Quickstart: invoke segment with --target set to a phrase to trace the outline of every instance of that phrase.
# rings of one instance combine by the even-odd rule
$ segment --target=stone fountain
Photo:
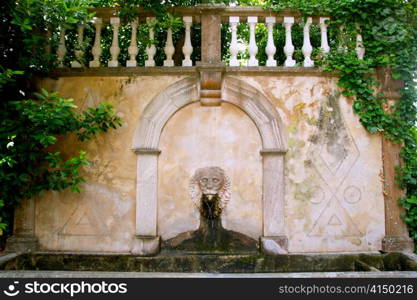
[[[190,194],[196,208],[200,214],[200,224],[198,230],[182,233],[175,237],[164,242],[164,246],[169,249],[189,252],[210,253],[235,253],[245,251],[256,251],[258,246],[255,240],[241,233],[230,230],[224,229],[222,225],[221,218],[222,213],[225,208],[230,197],[230,180],[223,169],[219,167],[206,167],[197,169],[190,182]]]

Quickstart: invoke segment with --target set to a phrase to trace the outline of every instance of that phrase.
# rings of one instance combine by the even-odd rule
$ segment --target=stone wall
[[[274,220],[283,224],[289,252],[375,251],[381,249],[381,242],[385,234],[383,186],[381,180],[382,168],[381,137],[366,132],[352,111],[351,100],[341,95],[337,83],[337,78],[311,75],[272,74],[267,76],[225,75],[224,80],[235,78],[253,88],[253,95],[263,95],[277,110],[281,124],[279,129],[288,147],[284,160],[284,185],[279,192],[285,195],[284,220]],[[73,251],[128,252],[132,250],[132,239],[135,233],[136,211],[137,158],[132,149],[132,141],[146,106],[168,87],[186,77],[174,75],[156,75],[131,77],[64,77],[41,80],[40,85],[46,89],[58,91],[61,96],[72,97],[81,110],[100,101],[112,102],[125,123],[120,129],[96,136],[92,140],[81,144],[73,137],[64,138],[55,149],[69,155],[85,148],[92,163],[82,170],[87,180],[81,193],[61,192],[49,192],[35,200],[35,233],[43,249]],[[263,221],[265,217],[263,194],[265,190],[262,176],[266,174],[262,166],[262,132],[252,116],[228,101],[216,107],[207,107],[195,102],[178,109],[163,127],[159,142],[158,174],[157,233],[164,240],[183,232],[197,228],[199,215],[192,203],[188,190],[190,179],[197,167],[218,166],[224,169],[231,180],[231,198],[222,218],[224,228],[240,232],[257,239],[265,232]]]

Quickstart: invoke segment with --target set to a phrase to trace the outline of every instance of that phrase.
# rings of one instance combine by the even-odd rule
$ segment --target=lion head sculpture
[[[201,213],[201,208],[202,200],[203,196],[209,200],[215,198],[219,200],[218,206],[220,210],[219,215],[226,206],[230,198],[230,181],[229,177],[225,174],[224,170],[218,167],[208,167],[197,169],[190,182],[189,189],[190,195],[195,206]]]

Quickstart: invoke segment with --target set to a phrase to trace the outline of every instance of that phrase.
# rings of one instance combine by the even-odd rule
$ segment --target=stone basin
[[[98,254],[92,253],[86,254],[46,252],[29,253],[18,255],[0,264],[0,270],[18,271],[23,270],[56,271],[96,271],[119,272],[177,272],[198,273],[202,272],[219,273],[265,273],[288,272],[348,272],[367,271],[371,272],[388,271],[417,271],[417,260],[411,256],[400,253],[386,253],[330,254],[297,254],[272,256],[261,254],[186,254],[173,251],[163,251],[158,256],[145,257],[133,256],[129,254]]]

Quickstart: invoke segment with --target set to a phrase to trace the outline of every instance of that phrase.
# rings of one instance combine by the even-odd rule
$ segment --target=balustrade
[[[305,67],[314,67],[313,52],[313,46],[311,42],[311,25],[316,24],[320,31],[320,49],[325,56],[330,52],[328,29],[330,17],[308,17],[304,18],[293,12],[275,12],[254,7],[225,7],[211,14],[220,14],[222,23],[229,27],[230,36],[229,57],[224,63],[229,66],[236,67],[243,65],[250,67],[260,66],[259,57],[260,53],[266,57],[261,64],[270,67],[277,67],[277,49],[286,56],[283,67],[294,67],[298,65]],[[200,23],[202,14],[211,12],[197,9],[197,7],[188,8],[182,8],[183,35],[183,46],[179,48],[174,45],[173,36],[173,28],[167,28],[163,49],[158,49],[155,41],[156,28],[154,27],[156,18],[149,13],[138,14],[137,18],[123,25],[120,18],[114,16],[114,11],[110,14],[102,14],[106,9],[98,9],[99,13],[91,22],[94,29],[94,42],[91,49],[93,59],[87,64],[91,68],[101,67],[102,53],[102,40],[104,32],[111,32],[110,58],[107,62],[107,67],[119,67],[121,53],[126,57],[126,67],[137,67],[139,64],[137,60],[140,52],[144,67],[156,67],[155,54],[160,51],[165,54],[164,67],[173,67],[176,61],[181,67],[189,67],[197,64],[192,61],[193,48],[193,24]],[[87,24],[79,24],[76,29],[76,36],[75,49],[67,49],[66,42],[66,34],[70,31],[61,26],[59,33],[59,43],[56,51],[59,67],[65,67],[65,56],[72,52],[74,58],[70,63],[70,68],[84,68],[83,60],[87,56],[84,37]],[[249,58],[244,59],[238,54],[242,49],[242,38],[238,34],[238,26],[246,26],[249,33],[249,38],[246,47]],[[363,59],[365,54],[364,40],[359,27],[357,27],[356,50],[359,59]],[[119,36],[122,32],[121,26],[128,26],[131,30],[127,48],[122,48],[119,44]],[[295,49],[302,45],[294,46],[293,42],[294,26],[302,26],[303,42],[301,49]],[[142,48],[138,46],[139,37],[144,39],[143,35],[138,37],[139,28],[142,24],[147,24],[147,31],[148,43]],[[257,27],[264,24],[266,30],[264,30],[266,45],[260,47],[257,37]],[[294,56],[296,50],[303,54],[304,61],[296,61]],[[178,61],[174,57],[178,48],[182,50],[183,59]],[[201,50],[212,41],[201,40]],[[282,45],[275,41],[284,39],[286,44]],[[273,36],[277,33],[283,34],[282,39]],[[280,31],[275,30],[279,24],[284,29]],[[102,31],[108,24],[111,31]],[[211,30],[218,30],[220,36],[220,28],[215,27]],[[211,24],[206,22],[204,26],[208,26]]]

